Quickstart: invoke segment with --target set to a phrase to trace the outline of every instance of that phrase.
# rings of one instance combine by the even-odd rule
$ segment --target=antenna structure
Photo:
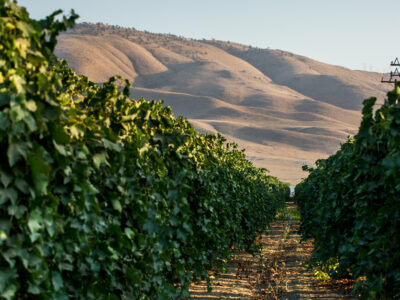
[[[381,82],[384,83],[392,83],[396,85],[398,81],[399,78],[400,80],[400,73],[398,67],[400,67],[400,62],[398,58],[395,59],[395,60],[391,62],[390,66],[395,67],[395,70],[390,72],[390,74],[389,72],[390,78],[385,80],[382,76]]]

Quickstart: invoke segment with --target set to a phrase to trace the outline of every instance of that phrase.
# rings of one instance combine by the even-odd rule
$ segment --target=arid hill
[[[362,71],[356,71],[315,61],[306,57],[279,50],[261,49],[229,42],[187,39],[172,35],[156,34],[100,24],[79,24],[75,29],[60,36],[56,52],[59,57],[67,59],[77,73],[86,75],[93,81],[101,83],[114,75],[121,75],[133,83],[132,98],[161,99],[171,106],[175,114],[186,116],[201,132],[219,132],[245,149],[248,156],[257,166],[265,167],[282,180],[295,184],[305,175],[300,168],[304,164],[312,164],[317,158],[323,158],[336,151],[347,136],[356,133],[360,120],[360,111],[364,97],[376,96],[382,102],[385,92],[391,87],[380,83],[382,74]]]

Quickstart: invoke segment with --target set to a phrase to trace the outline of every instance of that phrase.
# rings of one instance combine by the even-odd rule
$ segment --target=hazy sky
[[[351,68],[386,72],[390,70],[389,64],[396,56],[400,57],[400,32],[398,24],[400,17],[400,0],[244,0],[92,0],[19,0],[19,4],[27,7],[32,17],[37,19],[42,18],[60,7],[67,14],[73,7],[80,16],[79,22],[99,22],[161,33],[170,33],[196,39],[206,38],[237,42],[262,48],[281,49],[329,63]]]

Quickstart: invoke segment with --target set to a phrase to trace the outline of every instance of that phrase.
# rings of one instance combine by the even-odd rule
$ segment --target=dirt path
[[[345,282],[319,282],[311,271],[307,271],[303,265],[311,255],[312,249],[312,242],[300,243],[300,237],[297,233],[299,221],[296,215],[294,203],[288,203],[287,208],[281,219],[272,225],[268,235],[263,235],[261,240],[262,250],[260,254],[254,257],[245,253],[241,253],[230,262],[226,273],[222,274],[212,281],[212,292],[208,294],[205,282],[193,284],[190,289],[192,297],[196,299],[290,299],[358,299],[349,295],[352,286]]]

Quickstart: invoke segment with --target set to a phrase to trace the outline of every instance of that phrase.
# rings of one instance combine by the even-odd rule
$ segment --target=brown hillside
[[[95,82],[103,82],[113,75],[121,75],[133,83],[132,98],[161,99],[171,106],[175,114],[187,116],[197,129],[204,132],[220,132],[230,140],[238,142],[241,147],[246,148],[247,155],[258,166],[268,168],[274,176],[294,184],[304,176],[301,170],[302,164],[309,164],[336,151],[347,136],[356,132],[360,119],[360,110],[364,97],[377,96],[382,102],[386,87],[379,82],[381,74],[347,69],[322,63],[308,58],[279,50],[260,49],[227,42],[185,39],[171,35],[155,34],[99,24],[79,24],[74,30],[60,36],[56,52],[59,57],[66,58],[77,73],[86,75]]]

